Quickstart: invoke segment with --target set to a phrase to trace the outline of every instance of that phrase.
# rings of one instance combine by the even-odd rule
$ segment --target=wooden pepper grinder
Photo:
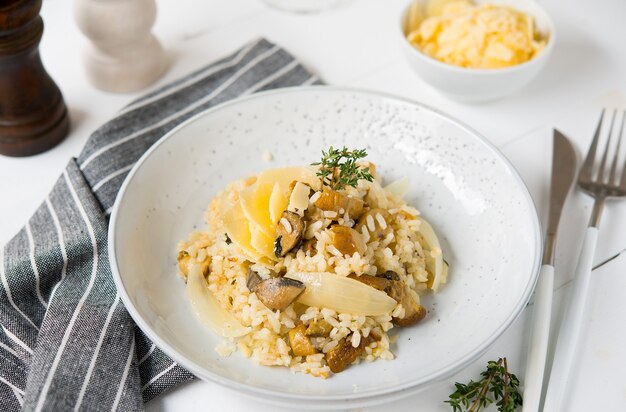
[[[69,128],[68,114],[61,92],[45,70],[40,58],[38,46],[43,33],[43,22],[39,14],[42,4],[42,0],[1,0],[0,5],[0,154],[11,156],[26,156],[42,152],[56,145],[67,135]]]
[[[75,18],[80,29],[91,41],[84,52],[83,59],[89,81],[96,87],[105,91],[120,93],[134,92],[143,89],[161,77],[167,66],[165,54],[158,40],[151,32],[156,16],[156,5],[154,0],[75,0],[74,4]]]

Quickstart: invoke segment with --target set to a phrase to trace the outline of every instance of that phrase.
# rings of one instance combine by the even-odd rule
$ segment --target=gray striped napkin
[[[26,225],[0,252],[0,410],[88,410],[92,411],[141,410],[144,403],[176,384],[192,379],[192,375],[170,359],[148,339],[134,323],[121,302],[112,279],[107,252],[107,218],[123,180],[135,162],[158,139],[171,129],[195,114],[224,101],[246,94],[274,88],[321,83],[284,50],[264,40],[258,40],[247,45],[235,53],[177,81],[146,95],[125,108],[113,119],[93,133],[79,157],[71,160],[51,192]]]

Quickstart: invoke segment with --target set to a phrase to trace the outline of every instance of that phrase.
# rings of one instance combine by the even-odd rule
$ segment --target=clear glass
[[[286,11],[300,13],[312,13],[327,10],[349,2],[351,0],[262,0],[267,4],[274,8]]]

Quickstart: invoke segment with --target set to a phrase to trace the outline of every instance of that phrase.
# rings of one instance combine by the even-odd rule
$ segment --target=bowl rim
[[[548,27],[548,32],[547,43],[545,49],[533,58],[522,63],[507,67],[488,69],[469,68],[457,66],[440,61],[426,54],[410,43],[407,38],[404,28],[404,24],[408,11],[414,0],[404,7],[400,15],[399,28],[396,32],[400,36],[403,46],[408,53],[433,66],[456,73],[467,75],[486,76],[500,74],[514,73],[525,69],[545,59],[552,54],[556,37],[556,32],[554,23],[550,15],[543,7],[533,0],[523,0],[533,5],[542,15]]]
[[[517,171],[505,156],[490,142],[475,130],[443,112],[416,101],[386,93],[347,87],[325,86],[314,85],[282,88],[252,94],[227,101],[207,109],[193,116],[167,132],[145,152],[135,164],[125,179],[117,195],[110,217],[108,232],[108,244],[109,262],[116,287],[124,305],[133,319],[146,335],[162,350],[177,363],[198,377],[257,398],[275,398],[282,401],[311,400],[330,402],[360,401],[403,392],[408,395],[439,381],[449,378],[475,361],[507,330],[520,315],[529,300],[538,278],[543,247],[542,231],[536,207],[526,185]],[[168,139],[182,129],[204,117],[228,107],[252,100],[263,99],[269,96],[284,94],[313,93],[327,93],[335,93],[358,94],[379,99],[390,100],[418,107],[455,125],[471,135],[480,144],[502,162],[512,177],[518,184],[529,210],[534,236],[534,255],[532,269],[525,289],[514,309],[492,335],[454,364],[420,379],[405,382],[392,388],[376,389],[355,393],[336,395],[313,395],[290,393],[248,385],[222,376],[196,364],[162,339],[133,305],[122,279],[116,256],[116,229],[122,203],[131,181],[144,162]],[[250,367],[260,367],[251,362]]]

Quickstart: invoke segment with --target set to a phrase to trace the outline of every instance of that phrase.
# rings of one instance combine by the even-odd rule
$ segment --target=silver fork
[[[622,113],[615,151],[611,162],[610,169],[606,170],[618,110],[614,110],[611,117],[605,149],[597,166],[596,155],[605,113],[603,108],[592,142],[578,176],[578,186],[595,199],[589,225],[586,231],[581,252],[573,280],[573,285],[567,308],[561,323],[543,409],[544,412],[560,412],[564,406],[564,396],[566,392],[571,366],[573,362],[585,308],[585,303],[596,245],[600,220],[606,198],[626,197],[626,160],[623,165],[621,173],[617,172],[626,116],[626,109]]]

